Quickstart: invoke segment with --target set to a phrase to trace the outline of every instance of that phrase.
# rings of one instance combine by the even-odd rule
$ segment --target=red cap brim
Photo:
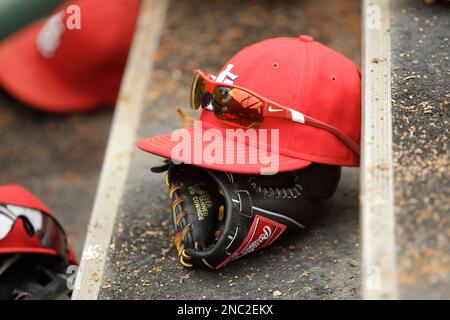
[[[48,255],[55,256],[59,257],[59,254],[54,250],[41,247],[35,247],[37,248],[29,247],[22,247],[18,246],[16,247],[12,246],[10,247],[6,246],[5,248],[1,247],[0,250],[0,254],[35,254]],[[68,255],[68,259],[71,264],[78,265],[79,263],[78,259],[72,251],[73,250],[70,250]]]
[[[194,158],[194,152],[192,152],[191,161],[186,162],[201,167],[221,171],[244,174],[273,174],[279,172],[285,172],[305,168],[312,163],[306,160],[293,158],[278,154],[276,155],[272,154],[271,158],[277,158],[278,165],[259,162],[260,157],[255,163],[208,163],[204,161],[199,161]],[[183,159],[178,159],[172,154],[173,149],[180,141],[174,141],[171,133],[143,139],[138,143],[138,147],[144,151],[166,158],[178,161],[183,161]],[[206,141],[194,133],[194,128],[184,129],[189,132],[191,138],[190,145],[193,146],[197,145],[202,147],[194,150],[203,152],[212,142]],[[245,150],[245,159],[249,159],[250,155],[259,154],[259,150],[245,143],[245,145],[234,140],[235,152],[236,157],[236,150]],[[222,143],[222,155],[226,155],[226,149],[227,143]]]
[[[73,85],[66,84],[64,80],[57,76],[52,69],[39,54],[34,45],[36,34],[41,25],[37,23],[36,25],[17,34],[5,41],[0,47],[0,84],[10,93],[25,103],[38,109],[49,112],[62,113],[82,112],[93,109],[97,106],[104,104],[99,98],[92,95],[75,89]]]

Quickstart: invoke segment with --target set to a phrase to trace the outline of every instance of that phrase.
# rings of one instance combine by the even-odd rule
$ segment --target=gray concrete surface
[[[0,184],[15,183],[21,184],[38,196],[54,211],[66,230],[75,252],[79,257],[83,247],[86,227],[88,223],[97,184],[98,175],[101,165],[108,135],[112,113],[110,108],[91,113],[81,115],[61,116],[48,114],[34,110],[13,99],[4,92],[0,92]]]
[[[164,185],[164,175],[150,174],[150,167],[161,163],[162,159],[136,150],[133,157],[125,194],[118,215],[99,299],[263,299],[274,298],[273,291],[281,291],[280,299],[359,299],[359,272],[360,268],[358,223],[358,169],[346,169],[336,196],[326,204],[326,214],[313,226],[303,233],[283,240],[268,249],[234,262],[219,272],[183,269],[177,261],[177,255],[171,244],[172,229],[168,195]],[[358,63],[359,57],[359,1],[190,1],[171,2],[157,58],[147,107],[143,115],[139,135],[143,137],[170,131],[181,126],[181,122],[175,110],[179,106],[188,112],[188,94],[193,70],[196,66],[214,73],[236,52],[244,46],[269,37],[311,34],[324,43],[340,51]]]
[[[423,1],[396,0],[391,2],[392,56],[392,95],[395,200],[398,276],[400,297],[410,299],[421,298],[436,299],[450,299],[450,213],[449,128],[450,108],[450,3],[439,1],[432,5],[425,5]]]

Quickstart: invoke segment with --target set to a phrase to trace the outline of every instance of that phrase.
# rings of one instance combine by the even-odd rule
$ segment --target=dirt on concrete
[[[173,233],[168,197],[163,175],[151,174],[150,166],[162,164],[162,159],[137,150],[133,157],[125,194],[118,215],[100,295],[102,299],[293,299],[354,299],[360,297],[359,286],[360,273],[358,201],[358,169],[346,169],[336,196],[326,204],[324,217],[304,233],[281,241],[267,249],[234,262],[219,272],[204,270],[189,270],[181,268],[171,241]],[[183,124],[175,110],[179,107],[192,116],[198,115],[188,109],[189,91],[193,69],[197,67],[215,74],[236,52],[245,46],[269,37],[311,34],[319,41],[340,51],[359,64],[359,1],[192,1],[171,2],[157,55],[147,107],[144,112],[139,135],[143,137],[169,132]]]
[[[87,114],[66,116],[54,115],[34,110],[20,103],[4,92],[0,92],[0,184],[15,183],[21,184],[42,199],[56,214],[67,232],[75,252],[79,256],[83,248],[86,228],[89,219],[97,184],[98,176],[102,161],[113,111],[110,108]]]
[[[160,176],[150,175],[148,168],[161,160],[136,152],[127,193],[126,206],[122,208],[116,225],[111,257],[100,298],[262,298],[278,297],[284,299],[307,298],[359,298],[359,247],[357,201],[357,169],[346,170],[336,198],[327,204],[329,213],[313,228],[297,238],[284,240],[263,252],[235,263],[219,273],[181,269],[175,260],[175,253],[171,246],[172,229],[169,223],[168,199]],[[198,67],[214,73],[236,52],[244,46],[269,37],[308,34],[325,44],[341,52],[359,65],[360,53],[360,2],[356,0],[340,0],[224,1],[189,0],[185,1],[172,1],[157,58],[153,80],[149,93],[150,101],[144,115],[140,137],[161,133],[180,126],[175,110],[178,106],[187,111],[188,94],[193,68]],[[92,206],[112,116],[112,109],[105,109],[81,115],[61,116],[36,111],[18,102],[4,92],[0,92],[0,183],[21,183],[44,200],[57,214],[67,231],[77,253],[81,252]]]
[[[400,1],[391,2],[397,14],[391,21],[393,47],[392,58],[393,77],[392,90],[393,139],[396,219],[397,254],[400,297],[410,299],[420,298],[435,299],[450,299],[450,173],[449,169],[450,149],[449,129],[450,107],[450,3],[439,1],[429,6],[419,1]]]

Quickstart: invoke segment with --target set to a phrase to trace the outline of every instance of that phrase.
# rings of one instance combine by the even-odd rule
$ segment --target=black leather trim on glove
[[[169,161],[154,171],[157,172],[168,171],[167,179],[172,205],[176,234],[173,239],[182,263],[185,267],[196,266],[206,266],[213,269],[219,269],[231,261],[249,253],[259,250],[271,244],[284,232],[299,232],[320,213],[321,200],[331,197],[335,191],[340,177],[340,167],[316,164],[300,170],[268,176],[237,174],[222,172],[184,164],[176,165]]]

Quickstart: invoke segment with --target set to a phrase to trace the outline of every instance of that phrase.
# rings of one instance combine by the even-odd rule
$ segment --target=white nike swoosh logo
[[[280,109],[275,109],[271,106],[269,106],[268,111],[271,112],[281,112],[284,110]]]

